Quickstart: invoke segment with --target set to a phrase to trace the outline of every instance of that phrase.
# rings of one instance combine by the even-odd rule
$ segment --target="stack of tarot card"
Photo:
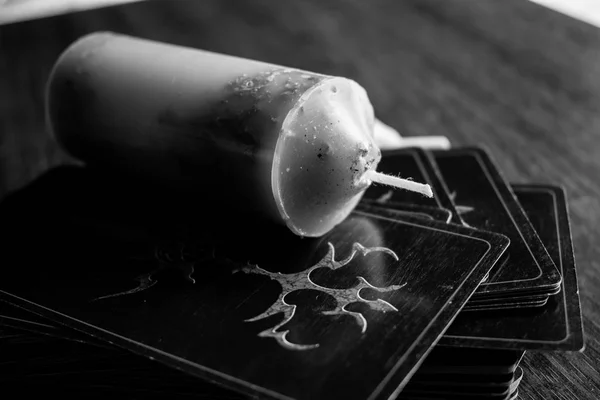
[[[26,188],[7,197],[0,205],[4,260],[0,282],[0,379],[4,387],[18,388],[21,393],[59,393],[63,396],[150,398],[198,397],[227,399],[253,397],[281,399],[377,399],[516,398],[523,371],[518,365],[525,351],[579,351],[584,347],[576,274],[565,194],[561,188],[547,185],[508,185],[487,152],[476,147],[433,152],[407,148],[384,154],[379,170],[431,184],[434,198],[378,186],[371,187],[353,214],[322,238],[298,238],[285,230],[254,219],[230,221],[225,211],[172,194],[136,186],[82,167],[62,167],[51,171]],[[205,195],[218,199],[218,192]]]

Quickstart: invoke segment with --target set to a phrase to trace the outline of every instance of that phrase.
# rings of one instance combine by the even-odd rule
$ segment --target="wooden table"
[[[587,342],[585,353],[527,353],[524,363],[525,377],[520,389],[522,399],[600,399],[600,209],[600,30],[523,0],[499,1],[492,0],[334,1],[212,1],[145,2],[16,24],[0,26],[0,196],[24,186],[51,167],[70,161],[45,131],[43,108],[44,85],[51,67],[61,51],[76,38],[91,31],[109,30],[356,79],[367,89],[379,118],[408,135],[447,135],[455,145],[486,145],[510,181],[561,184],[568,190]]]

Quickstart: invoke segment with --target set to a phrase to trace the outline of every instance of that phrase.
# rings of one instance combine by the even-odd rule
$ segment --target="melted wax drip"
[[[360,291],[365,288],[373,289],[380,292],[387,292],[401,289],[404,285],[393,285],[382,288],[374,287],[362,277],[358,276],[359,284],[351,288],[345,289],[328,288],[316,284],[310,277],[311,272],[318,268],[327,268],[335,270],[348,264],[355,256],[359,252],[364,256],[372,252],[383,252],[398,260],[397,255],[390,249],[383,247],[375,247],[367,248],[358,243],[354,243],[351,254],[345,259],[340,261],[335,261],[335,250],[332,244],[328,243],[328,251],[322,260],[307,270],[291,274],[285,274],[269,272],[255,265],[250,265],[239,270],[243,273],[265,275],[278,282],[282,287],[282,291],[276,301],[264,312],[246,321],[251,322],[263,319],[279,313],[285,314],[283,320],[272,328],[263,331],[257,334],[261,337],[272,337],[283,347],[294,350],[306,350],[316,348],[319,344],[312,344],[308,345],[292,343],[287,339],[288,330],[282,331],[277,330],[291,320],[295,314],[296,306],[286,302],[285,297],[291,292],[304,289],[310,289],[322,291],[332,296],[336,301],[336,309],[329,311],[324,311],[323,315],[348,315],[354,318],[363,333],[367,331],[367,321],[361,313],[347,310],[346,306],[352,303],[359,302],[367,304],[371,309],[383,312],[392,311],[398,311],[395,307],[382,299],[370,300],[361,297]]]

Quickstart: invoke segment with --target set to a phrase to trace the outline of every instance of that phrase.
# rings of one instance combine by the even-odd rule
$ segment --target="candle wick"
[[[401,178],[384,174],[373,170],[366,171],[366,178],[378,183],[420,193],[430,198],[434,197],[430,185],[426,184],[418,183],[411,180]]]

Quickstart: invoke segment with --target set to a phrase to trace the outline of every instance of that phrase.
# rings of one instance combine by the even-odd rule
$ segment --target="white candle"
[[[347,217],[372,181],[364,174],[375,169],[382,155],[373,138],[374,114],[365,90],[354,81],[245,59],[110,33],[97,33],[83,37],[67,49],[58,60],[48,83],[47,98],[48,122],[55,136],[68,152],[83,161],[153,180],[205,190],[207,195],[234,198],[240,208],[260,212],[270,219],[284,223],[295,233],[302,236],[321,236]]]

